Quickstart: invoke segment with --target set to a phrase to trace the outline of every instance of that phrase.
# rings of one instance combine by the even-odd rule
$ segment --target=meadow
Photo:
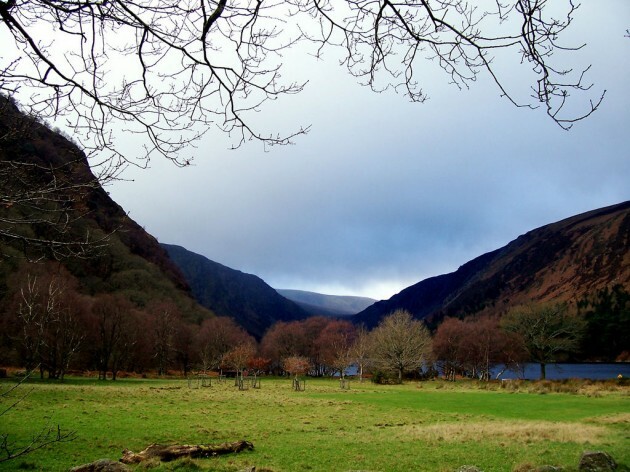
[[[255,465],[257,472],[308,471],[454,471],[462,465],[474,465],[485,471],[527,471],[544,464],[564,467],[565,471],[577,470],[578,459],[585,450],[604,450],[614,457],[622,470],[630,470],[630,387],[612,383],[571,382],[493,383],[426,381],[392,385],[352,382],[349,390],[341,390],[336,379],[307,379],[305,392],[295,392],[286,378],[262,378],[260,389],[237,390],[232,379],[206,387],[191,388],[185,379],[121,379],[114,382],[85,378],[67,378],[63,383],[32,380],[20,388],[21,393],[31,392],[13,409],[0,418],[0,433],[10,433],[10,440],[25,442],[46,424],[77,432],[75,441],[60,443],[0,465],[1,470],[67,471],[70,467],[103,458],[120,459],[123,448],[139,452],[151,443],[206,444],[246,439],[254,444],[254,451],[208,459],[184,459],[168,463],[153,461],[137,466],[137,470],[194,470],[239,471]],[[4,390],[11,384],[6,378],[0,386]]]

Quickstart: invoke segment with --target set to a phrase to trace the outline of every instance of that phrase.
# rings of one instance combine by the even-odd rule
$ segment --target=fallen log
[[[238,453],[247,450],[253,450],[253,444],[247,441],[242,440],[240,441],[211,445],[168,445],[152,444],[139,453],[135,453],[126,449],[123,452],[123,456],[119,461],[128,464],[136,464],[150,459],[157,458],[161,461],[165,462],[175,460],[182,457],[199,458],[204,458],[233,453]]]

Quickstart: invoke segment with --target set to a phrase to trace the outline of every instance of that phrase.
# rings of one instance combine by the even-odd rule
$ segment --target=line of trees
[[[0,312],[0,358],[4,364],[20,365],[28,370],[37,369],[42,378],[63,379],[69,370],[95,370],[101,380],[111,376],[114,380],[120,371],[144,372],[153,369],[162,375],[174,367],[186,372],[197,359],[193,342],[194,324],[186,321],[177,305],[168,300],[155,300],[141,307],[131,302],[122,294],[108,293],[89,296],[80,291],[78,280],[61,265],[52,263],[25,265],[7,281],[8,292]]]
[[[79,291],[77,280],[60,265],[39,264],[25,266],[9,283],[11,294],[0,319],[2,363],[20,364],[28,370],[38,369],[41,377],[62,379],[70,369],[97,371],[99,379],[116,378],[121,371],[145,372],[151,370],[161,375],[176,371],[187,374],[191,371],[227,370],[240,374],[246,370],[256,374],[268,373],[318,376],[339,375],[343,378],[353,365],[360,379],[367,372],[399,383],[408,375],[437,375],[436,367],[447,380],[462,376],[488,380],[498,368],[517,370],[527,361],[541,363],[541,378],[545,378],[545,365],[579,348],[585,326],[584,318],[570,314],[565,304],[520,307],[500,318],[493,317],[445,318],[432,336],[423,321],[415,320],[410,313],[399,309],[386,317],[371,331],[353,325],[350,321],[323,317],[312,317],[301,321],[276,322],[258,342],[231,318],[215,316],[196,323],[185,320],[177,305],[167,300],[156,300],[140,308],[120,294],[85,295]]]
[[[308,368],[293,368],[288,370],[316,375],[327,375],[338,373],[343,377],[350,366],[354,366],[359,379],[368,371],[378,377],[401,382],[406,375],[427,377],[442,374],[444,378],[454,380],[458,377],[468,377],[488,381],[508,370],[522,372],[526,362],[540,363],[542,379],[546,376],[546,364],[578,351],[587,327],[583,317],[569,312],[567,304],[558,303],[517,307],[502,317],[484,316],[463,318],[445,318],[432,336],[422,321],[415,320],[406,310],[397,310],[386,317],[371,332],[347,322],[319,317],[287,323],[279,322],[267,332],[261,343],[260,352],[269,360],[271,368],[286,366],[304,365],[303,359],[308,360]]]

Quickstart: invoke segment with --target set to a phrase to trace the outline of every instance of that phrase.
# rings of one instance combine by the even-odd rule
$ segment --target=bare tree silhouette
[[[428,97],[420,85],[421,70],[426,61],[433,61],[446,73],[446,80],[466,89],[483,72],[493,79],[501,94],[517,106],[544,106],[552,120],[567,129],[596,110],[604,95],[588,93],[587,106],[579,113],[568,112],[566,105],[573,93],[589,91],[584,70],[565,69],[556,63],[558,53],[583,47],[568,47],[559,43],[579,6],[567,0],[560,15],[546,0],[489,0],[481,3],[458,0],[428,0],[396,2],[389,0],[291,0],[287,1],[167,0],[58,0],[0,0],[0,31],[5,39],[0,64],[0,91],[11,94],[27,91],[23,105],[28,112],[43,117],[67,117],[67,124],[88,152],[111,152],[107,157],[143,165],[154,154],[162,155],[182,166],[191,162],[181,151],[215,126],[233,136],[235,147],[249,140],[258,140],[270,145],[290,143],[295,136],[309,131],[306,125],[280,133],[261,130],[251,119],[267,101],[302,91],[304,85],[282,77],[283,51],[299,42],[311,43],[318,58],[329,48],[341,48],[343,65],[365,85],[379,91],[392,87],[418,103]],[[531,102],[521,103],[510,90],[513,77],[503,77],[494,63],[500,51],[510,51],[533,71]],[[144,137],[144,155],[132,157],[124,154],[115,142],[130,133]]]

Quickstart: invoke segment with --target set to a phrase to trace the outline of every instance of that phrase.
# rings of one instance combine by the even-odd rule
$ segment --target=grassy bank
[[[245,439],[254,443],[255,451],[213,459],[176,461],[168,464],[148,464],[156,470],[206,470],[237,471],[254,464],[260,470],[275,471],[395,471],[400,470],[451,471],[465,464],[473,464],[485,471],[527,470],[527,465],[552,464],[574,471],[582,451],[597,449],[608,451],[625,469],[630,465],[630,399],[628,387],[585,385],[565,388],[570,393],[556,393],[560,388],[530,384],[509,386],[435,382],[413,383],[397,386],[352,383],[350,390],[340,390],[338,382],[324,379],[307,380],[306,392],[293,392],[287,379],[262,379],[262,388],[239,391],[230,381],[207,388],[189,388],[186,380],[161,380],[127,379],[107,382],[79,378],[60,383],[32,382],[26,387],[34,389],[16,408],[0,418],[0,432],[10,432],[13,440],[28,441],[34,432],[49,423],[77,431],[77,440],[48,448],[0,466],[7,470],[66,470],[72,466],[103,458],[119,459],[124,448],[139,451],[151,443],[201,444]]]

